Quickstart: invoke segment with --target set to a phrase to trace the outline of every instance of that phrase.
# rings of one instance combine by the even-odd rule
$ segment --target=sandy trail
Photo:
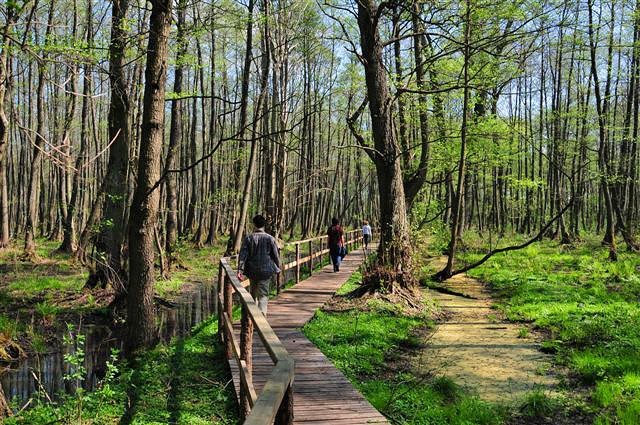
[[[457,383],[474,391],[484,400],[498,402],[517,401],[530,391],[539,388],[547,392],[553,392],[558,380],[550,373],[552,356],[542,353],[534,337],[527,335],[519,338],[520,325],[507,322],[501,319],[498,311],[492,308],[493,299],[482,283],[465,275],[458,275],[447,281],[445,287],[450,290],[463,294],[468,297],[447,294],[428,289],[428,294],[447,314],[427,342],[425,351],[414,366],[422,371],[450,377]],[[431,263],[435,266],[444,266],[442,257]]]

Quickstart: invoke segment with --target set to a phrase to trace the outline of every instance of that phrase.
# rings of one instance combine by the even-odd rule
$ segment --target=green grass
[[[5,315],[0,314],[0,336],[1,336],[7,339],[13,339],[17,336],[19,328],[18,324],[15,320],[11,319]]]
[[[640,406],[640,391],[635,390],[640,366],[640,256],[620,251],[618,262],[609,262],[607,249],[601,246],[596,238],[589,238],[584,242],[568,248],[551,241],[536,243],[522,250],[497,255],[481,266],[470,271],[469,275],[488,283],[500,300],[499,307],[510,320],[529,323],[529,327],[545,330],[547,338],[543,345],[545,351],[556,353],[558,362],[567,366],[581,383],[589,387],[595,384],[594,397],[598,407],[597,420],[599,424],[638,423],[636,414]],[[461,254],[461,261],[472,261],[481,255],[480,250],[471,249]],[[629,417],[634,417],[633,422],[623,422]]]
[[[6,425],[25,424],[68,423],[73,424],[114,424],[118,423],[137,424],[238,424],[238,416],[233,389],[226,370],[223,351],[216,338],[217,326],[216,319],[212,318],[196,328],[191,336],[168,345],[161,345],[143,355],[134,368],[121,366],[121,370],[114,370],[114,376],[104,382],[98,390],[90,393],[80,393],[63,397],[61,401],[52,405],[36,400],[34,407],[6,420]]]
[[[181,292],[183,285],[196,281],[202,281],[204,278],[210,282],[217,280],[217,273],[219,260],[224,251],[224,246],[221,242],[213,246],[209,246],[199,249],[194,248],[192,245],[184,241],[179,241],[176,248],[176,253],[184,268],[172,272],[170,278],[165,280],[160,278],[156,279],[156,292],[162,297],[171,297]]]
[[[7,287],[7,291],[14,297],[27,296],[49,291],[79,292],[82,288],[86,280],[85,278],[76,276],[23,276],[11,282]]]
[[[542,390],[534,390],[528,394],[520,407],[520,411],[525,417],[534,418],[540,418],[549,416],[556,410],[558,409],[559,404],[559,400],[551,397]]]
[[[389,363],[397,357],[399,347],[416,347],[419,341],[414,331],[417,327],[431,326],[427,318],[404,316],[395,306],[379,301],[367,303],[366,311],[354,310],[343,312],[332,312],[318,311],[312,320],[303,329],[304,333],[340,369],[374,406],[394,423],[403,424],[428,424],[490,425],[502,423],[504,412],[501,408],[482,401],[478,398],[466,392],[447,378],[418,377],[412,374],[390,370]],[[354,274],[337,293],[346,294],[357,286],[359,274]]]
[[[344,295],[348,294],[353,291],[359,287],[362,280],[362,275],[360,271],[355,271],[349,278],[336,292],[337,295]]]

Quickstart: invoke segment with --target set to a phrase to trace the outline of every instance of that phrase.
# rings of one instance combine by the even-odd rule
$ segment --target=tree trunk
[[[130,212],[129,243],[130,252],[129,267],[129,283],[127,297],[127,351],[130,356],[139,349],[150,345],[154,342],[155,316],[153,301],[155,277],[154,262],[154,234],[159,204],[159,189],[156,184],[160,176],[160,159],[162,151],[164,123],[164,102],[167,71],[168,39],[171,21],[171,0],[152,0],[145,82],[140,148],[136,184]]]
[[[27,212],[24,247],[24,256],[27,258],[33,258],[36,254],[35,233],[37,225],[38,213],[38,206],[42,204],[39,200],[41,192],[40,189],[42,165],[42,158],[45,141],[44,137],[45,125],[45,100],[44,96],[46,63],[44,59],[38,63],[38,78],[36,92],[36,125],[35,140],[31,165],[31,172],[29,177],[29,181],[27,199]],[[55,7],[54,1],[51,1],[45,34],[43,43],[47,43],[52,26]]]
[[[395,136],[392,118],[392,101],[389,91],[386,72],[383,61],[383,44],[379,36],[378,19],[378,7],[374,0],[363,0],[358,2],[358,14],[357,18],[360,34],[362,57],[365,73],[367,94],[371,119],[371,129],[376,152],[366,151],[374,162],[377,174],[379,196],[386,201],[381,203],[380,214],[380,240],[378,252],[378,261],[381,266],[390,269],[401,286],[409,286],[413,280],[409,275],[411,257],[409,241],[409,227],[406,209],[401,162],[401,151]]]
[[[263,52],[261,62],[261,76],[260,93],[255,108],[251,146],[248,168],[246,173],[243,191],[241,207],[235,232],[233,251],[238,252],[241,246],[250,198],[257,153],[258,143],[257,131],[259,119],[266,94],[271,56],[269,49],[268,5],[270,0],[264,0],[264,13],[265,17],[264,21],[263,46]]]
[[[591,72],[594,84],[594,92],[596,100],[596,107],[598,118],[599,141],[598,150],[598,165],[601,176],[600,183],[605,205],[606,221],[605,236],[603,241],[609,248],[609,258],[613,261],[617,260],[617,253],[615,235],[614,207],[608,177],[607,129],[608,100],[606,90],[604,98],[602,96],[597,64],[596,51],[596,41],[594,37],[593,6],[593,0],[589,0],[588,7],[589,24],[588,28],[591,65]],[[610,62],[607,70],[610,72]]]
[[[466,152],[467,126],[470,94],[469,85],[470,40],[471,28],[470,18],[471,14],[469,1],[465,3],[464,39],[463,52],[464,59],[463,70],[463,105],[462,114],[460,155],[458,165],[458,177],[457,188],[455,196],[455,205],[453,212],[448,253],[448,260],[444,269],[436,274],[436,279],[441,280],[448,279],[452,274],[459,235],[461,222],[463,218],[463,205],[466,170]]]
[[[5,99],[9,86],[9,58],[10,44],[9,35],[17,18],[17,11],[12,8],[8,8],[5,24],[2,33],[2,47],[0,51],[0,248],[4,248],[8,246],[10,241],[9,210],[8,182],[7,173],[7,148],[9,137],[9,122],[5,110]]]
[[[76,236],[75,221],[76,209],[80,187],[80,182],[82,170],[82,165],[85,160],[87,149],[89,144],[88,137],[88,124],[90,104],[92,92],[92,82],[91,65],[84,65],[83,80],[82,119],[80,139],[80,150],[76,158],[73,174],[71,193],[67,208],[66,215],[63,225],[63,241],[59,249],[62,252],[72,253],[75,249],[76,245]],[[93,46],[93,28],[92,21],[93,17],[92,6],[92,1],[87,1],[86,24],[86,40],[89,47]],[[72,109],[68,115],[66,127],[70,127],[75,109],[75,99],[76,95],[72,93]]]
[[[178,210],[177,187],[177,175],[174,173],[170,173],[167,178],[166,182],[167,198],[166,235],[165,245],[167,266],[165,271],[170,272],[175,259],[174,249],[177,241],[178,231]],[[177,38],[178,50],[176,56],[176,67],[174,77],[174,95],[179,97],[183,89],[184,59],[187,49],[187,40],[185,39],[184,28],[186,16],[186,0],[179,0],[177,18]],[[173,99],[171,103],[171,125],[169,139],[169,145],[165,165],[166,171],[174,168],[177,149],[183,138],[182,126],[183,112],[183,101],[180,99]]]
[[[96,249],[98,253],[95,276],[90,276],[86,286],[93,286],[99,282],[104,287],[109,284],[114,287],[119,297],[124,296],[126,279],[122,267],[121,255],[125,229],[124,216],[127,199],[127,178],[130,140],[128,87],[125,74],[127,38],[126,25],[128,0],[112,0],[112,25],[109,52],[111,95],[109,110],[108,129],[110,146],[109,151],[109,160],[103,188],[105,193],[102,220],[96,242]]]

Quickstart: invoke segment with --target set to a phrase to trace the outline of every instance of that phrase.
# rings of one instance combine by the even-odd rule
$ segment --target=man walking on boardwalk
[[[262,215],[256,215],[252,220],[255,227],[254,232],[246,236],[243,240],[239,254],[238,267],[238,277],[241,281],[249,277],[251,294],[256,301],[259,308],[266,317],[267,313],[267,308],[270,285],[273,275],[280,272],[280,261],[276,241],[274,237],[265,232],[266,220]]]

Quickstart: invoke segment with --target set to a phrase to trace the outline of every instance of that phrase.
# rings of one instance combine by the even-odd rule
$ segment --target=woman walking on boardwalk
[[[332,264],[333,264],[334,272],[338,272],[340,264],[342,257],[342,250],[344,246],[344,232],[342,228],[338,219],[334,217],[332,220],[332,225],[328,229],[327,233],[328,239],[328,247],[329,247]]]
[[[372,231],[368,221],[364,219],[363,223],[362,232],[364,243],[365,250],[366,249],[368,249],[368,245],[371,240],[372,236]]]

